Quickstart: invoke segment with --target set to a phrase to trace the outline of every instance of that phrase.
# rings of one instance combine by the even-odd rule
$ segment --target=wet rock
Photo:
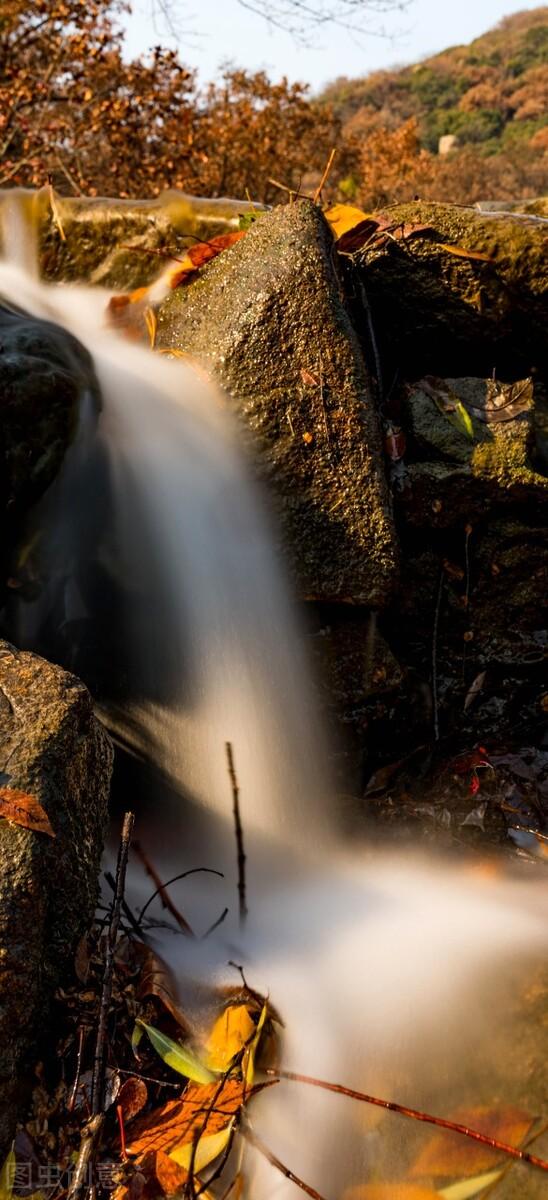
[[[36,240],[42,276],[49,281],[80,281],[124,291],[147,285],[155,279],[170,258],[182,254],[188,245],[237,229],[240,214],[264,207],[244,201],[195,197],[174,190],[149,200],[73,197],[55,197],[56,210],[63,229],[63,237],[52,212],[49,188],[35,192],[23,189],[0,192],[0,214],[15,206],[28,231],[28,238]]]
[[[258,470],[277,502],[286,553],[301,597],[327,600],[350,599],[374,608],[384,603],[395,581],[397,553],[395,536],[383,468],[379,424],[368,375],[343,299],[333,261],[331,233],[317,208],[306,203],[280,208],[255,222],[245,238],[205,268],[195,283],[172,293],[159,310],[157,346],[186,351],[203,361],[233,398],[236,411],[251,430]]]
[[[407,472],[408,488],[402,503],[406,518],[412,524],[431,524],[441,528],[484,515],[495,505],[519,505],[533,501],[544,505],[548,503],[548,479],[534,469],[532,459],[535,443],[534,408],[534,388],[532,379],[510,383],[468,378],[442,380],[429,376],[409,388],[404,404],[404,417],[409,436],[409,453],[422,461],[409,462]]]
[[[56,836],[52,837],[0,820],[0,1160],[13,1134],[19,1105],[25,1095],[24,1074],[27,1058],[38,1035],[43,1034],[49,1003],[56,987],[71,976],[76,944],[92,920],[97,900],[100,858],[105,830],[112,757],[110,740],[93,714],[92,700],[84,685],[73,676],[30,653],[20,651],[0,641],[0,786],[31,794],[43,806]]]
[[[19,518],[40,496],[54,479],[75,430],[80,396],[86,389],[97,395],[98,390],[90,357],[76,339],[52,323],[29,317],[2,304],[0,296],[0,454],[3,460],[2,481],[0,485],[0,508],[3,512],[3,544],[9,541]]]
[[[548,325],[545,318],[548,223],[535,216],[480,212],[471,208],[422,201],[390,207],[389,216],[393,224],[429,225],[431,232],[400,242],[387,238],[371,242],[362,255],[363,274],[380,351],[388,371],[399,369],[403,378],[412,379],[425,374],[489,376],[495,367],[499,377],[525,375],[548,360]]]

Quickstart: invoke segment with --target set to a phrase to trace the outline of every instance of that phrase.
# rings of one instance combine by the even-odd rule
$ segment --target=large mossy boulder
[[[349,600],[375,608],[385,603],[396,579],[396,541],[384,471],[379,419],[367,370],[345,304],[334,262],[332,235],[319,209],[307,202],[276,209],[254,223],[246,237],[206,267],[193,284],[172,293],[159,310],[157,344],[161,349],[187,352],[201,361],[228,392],[243,423],[251,430],[257,471],[266,482],[277,504],[287,557],[301,597],[328,600]]]
[[[380,349],[387,368],[400,371],[402,378],[415,379],[427,374],[488,376],[495,370],[500,379],[528,376],[532,368],[543,368],[548,359],[548,323],[545,316],[548,285],[548,221],[518,213],[481,212],[462,206],[420,201],[392,206],[384,214],[396,230],[422,225],[421,235],[372,239],[359,256]]]
[[[27,228],[29,241],[35,241],[40,273],[46,281],[80,282],[123,290],[145,286],[154,280],[171,257],[180,257],[188,246],[237,229],[240,214],[262,208],[247,201],[194,197],[175,190],[165,192],[157,198],[146,200],[55,196],[53,212],[49,188],[36,192],[24,189],[0,190],[0,234],[4,226],[4,240],[12,223],[21,223]]]
[[[49,1004],[56,987],[73,978],[74,950],[93,919],[98,896],[98,878],[107,814],[112,757],[111,741],[93,714],[92,698],[82,683],[67,672],[30,653],[18,651],[6,642],[0,642],[0,795],[12,802],[19,792],[34,798],[46,812],[55,837],[0,819],[0,1162],[12,1137],[20,1104],[26,1098],[25,1069],[38,1036],[44,1033]]]

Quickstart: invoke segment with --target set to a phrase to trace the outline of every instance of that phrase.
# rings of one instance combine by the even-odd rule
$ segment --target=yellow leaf
[[[493,257],[484,253],[466,249],[457,245],[447,244],[438,242],[436,245],[443,250],[455,256],[474,260],[490,262],[494,261]]]
[[[251,1087],[253,1083],[255,1070],[255,1058],[268,1011],[267,1002],[264,1003],[256,1029],[255,1035],[246,1053],[247,1062],[245,1064],[244,1074],[246,1086]]]
[[[354,1186],[345,1192],[343,1200],[439,1200],[438,1193],[430,1188],[408,1183],[395,1181],[388,1183],[378,1183]]]
[[[16,1162],[13,1146],[8,1153],[0,1170],[0,1200],[11,1200],[12,1196],[15,1177],[15,1168]]]
[[[495,1183],[503,1173],[499,1170],[481,1174],[470,1179],[462,1180],[454,1184],[440,1190],[439,1195],[444,1200],[470,1200],[490,1185]]]
[[[217,1159],[224,1151],[229,1143],[234,1123],[233,1118],[226,1128],[210,1135],[201,1137],[198,1142],[194,1158],[194,1172],[199,1173]],[[193,1151],[193,1142],[187,1142],[169,1152],[169,1157],[173,1159],[178,1165],[188,1170],[191,1164]]]
[[[244,1003],[236,1005],[228,1005],[216,1020],[206,1042],[207,1058],[207,1065],[211,1070],[223,1073],[227,1070],[235,1056],[251,1043],[254,1037],[257,1027],[252,1019],[250,1007]]]
[[[353,205],[341,204],[340,203],[333,206],[323,214],[328,222],[337,240],[345,233],[354,228],[359,224],[371,218],[371,214],[367,213]]]

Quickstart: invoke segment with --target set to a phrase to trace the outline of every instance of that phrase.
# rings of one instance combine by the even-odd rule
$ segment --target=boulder
[[[372,238],[359,256],[378,343],[388,379],[398,369],[402,378],[415,379],[425,374],[490,376],[495,368],[499,379],[529,375],[532,367],[543,367],[548,359],[548,325],[546,317],[548,222],[536,216],[516,213],[484,212],[462,206],[422,201],[391,206],[385,215],[396,230],[418,225],[424,227],[418,236]]]
[[[535,450],[534,391],[532,379],[508,383],[473,378],[439,379],[429,376],[409,387],[403,404],[403,414],[408,436],[407,486],[402,499],[402,510],[410,524],[443,527],[482,517],[495,506],[520,506],[531,502],[545,507],[548,503],[548,478],[534,469],[532,457]]]
[[[10,211],[10,219],[18,216],[27,228],[29,239],[36,241],[41,273],[47,281],[83,282],[121,290],[130,290],[152,282],[172,256],[179,257],[187,246],[238,229],[240,214],[264,208],[246,201],[194,197],[175,190],[169,191],[155,199],[145,200],[54,196],[55,214],[52,209],[50,188],[44,188],[37,192],[24,189],[0,190],[0,233],[2,225],[2,213]]]
[[[75,338],[51,322],[33,318],[2,304],[0,296],[0,454],[3,460],[2,481],[0,488],[0,523],[4,553],[16,530],[18,521],[54,480],[76,427],[80,397],[86,390],[94,393],[98,405],[98,389],[90,356]]]
[[[110,739],[94,716],[91,696],[81,682],[67,672],[30,653],[19,651],[6,642],[0,642],[0,796],[5,798],[17,792],[32,796],[46,812],[55,837],[0,819],[0,1162],[12,1138],[20,1104],[25,1101],[25,1070],[39,1034],[43,1034],[49,1003],[57,986],[71,979],[76,945],[92,921],[98,896],[98,879],[106,818],[112,759]]]
[[[379,419],[367,370],[344,301],[334,262],[332,235],[319,209],[306,201],[279,208],[253,223],[246,237],[205,267],[195,282],[170,294],[158,314],[157,347],[187,352],[200,360],[231,395],[235,410],[251,433],[256,467],[276,501],[287,557],[300,597],[327,600],[350,600],[377,608],[386,602],[397,573],[397,547],[383,465]]]

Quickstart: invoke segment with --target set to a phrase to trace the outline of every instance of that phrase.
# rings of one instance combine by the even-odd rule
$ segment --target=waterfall
[[[544,939],[546,888],[519,878],[487,879],[464,866],[382,851],[357,840],[351,850],[338,829],[321,728],[302,650],[303,639],[272,544],[268,503],[254,485],[226,399],[182,361],[171,361],[122,340],[105,327],[106,294],[81,288],[45,287],[17,263],[0,264],[0,294],[12,305],[76,334],[91,353],[103,403],[97,413],[92,382],[83,380],[79,431],[59,476],[37,508],[33,527],[39,538],[40,588],[34,599],[14,599],[10,619],[15,641],[58,656],[92,684],[105,722],[126,746],[159,769],[159,791],[143,809],[141,836],[163,875],[201,865],[223,869],[224,883],[199,875],[193,890],[181,884],[181,905],[196,927],[205,929],[226,901],[232,912],[216,936],[194,946],[171,939],[159,950],[178,967],[183,990],[192,978],[233,978],[228,958],[244,963],[251,985],[268,993],[285,1021],[283,1061],[290,1068],[447,1113],[472,1090],[489,1062],[496,1094],[501,1045],[518,1031],[504,1015]],[[282,1083],[262,1097],[253,1113],[257,1129],[276,1155],[331,1200],[355,1183],[400,1176],[417,1131],[389,1114],[379,1124],[379,1112],[291,1083]],[[225,742],[234,746],[248,864],[248,922],[244,932],[236,924],[235,852]],[[295,1186],[247,1149],[249,1200],[295,1197]],[[494,1003],[499,1009],[497,1029],[488,1031]]]

